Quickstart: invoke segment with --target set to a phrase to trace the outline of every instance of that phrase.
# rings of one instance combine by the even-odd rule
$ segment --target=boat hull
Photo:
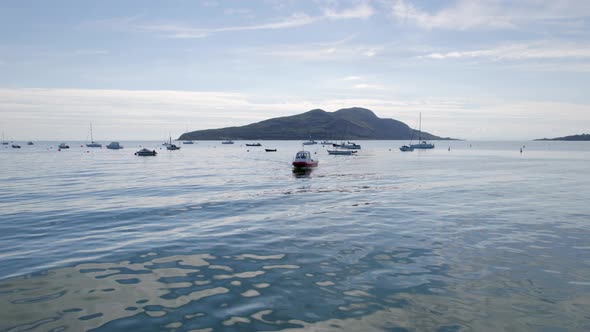
[[[317,161],[311,161],[313,162],[307,161],[295,161],[291,164],[296,168],[306,168],[315,167],[319,164],[318,163]]]

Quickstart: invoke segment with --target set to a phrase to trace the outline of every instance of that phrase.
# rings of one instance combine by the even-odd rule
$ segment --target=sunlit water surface
[[[407,142],[361,141],[362,149],[356,156],[330,156],[320,144],[309,148],[321,162],[311,173],[293,174],[290,164],[300,142],[263,142],[263,147],[247,147],[239,140],[233,146],[208,141],[185,146],[179,151],[168,152],[155,142],[122,142],[125,150],[89,149],[72,142],[69,150],[57,151],[57,142],[42,142],[19,149],[0,146],[0,331],[163,331],[267,331],[302,330],[341,331],[590,331],[590,142],[439,142],[434,150],[401,153],[397,148]],[[157,157],[139,157],[132,155],[142,145],[159,150]],[[277,152],[265,152],[263,148],[278,148]]]

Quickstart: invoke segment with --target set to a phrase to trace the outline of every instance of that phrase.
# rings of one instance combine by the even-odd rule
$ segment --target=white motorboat
[[[235,143],[231,140],[225,140],[227,141],[222,141],[221,144],[233,144]]]

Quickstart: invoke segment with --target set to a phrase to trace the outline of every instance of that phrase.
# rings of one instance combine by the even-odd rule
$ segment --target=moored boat
[[[417,149],[432,149],[436,146],[433,145],[435,144],[429,143],[421,138],[421,112],[419,118],[419,122],[418,141],[421,143],[415,144],[411,144],[410,147]]]
[[[349,142],[338,144],[333,144],[334,147],[338,147],[340,148],[347,149],[360,150],[361,148],[361,146],[353,142],[347,141]]]
[[[346,150],[327,150],[328,154],[333,155],[351,155],[357,153],[357,151],[348,149]]]
[[[95,147],[102,148],[102,144],[98,143],[94,141],[93,142],[93,137],[92,124],[90,124],[90,134],[91,142],[86,144],[87,147]]]
[[[194,144],[194,142],[192,141],[183,141],[182,144]]]
[[[70,148],[69,145],[66,144],[66,143],[62,143],[58,145],[58,148],[63,149],[68,149]]]
[[[233,144],[235,143],[231,140],[225,140],[227,141],[222,141],[221,144]]]
[[[401,150],[399,151],[405,152],[412,151],[415,149],[412,146],[404,145],[399,148]]]
[[[310,139],[311,140],[301,143],[304,145],[314,145],[318,143],[317,141]]]
[[[106,146],[108,150],[109,149],[115,149],[113,150],[119,149],[123,149],[123,146],[120,145],[119,142],[112,142]]]
[[[11,144],[12,148],[16,148],[20,149],[22,147],[20,145],[16,144],[12,144],[12,146]]]
[[[156,156],[157,154],[158,153],[154,150],[150,150],[146,148],[144,148],[140,150],[136,152],[135,151],[135,155],[140,156]]]
[[[264,150],[267,152],[275,152],[278,150],[276,149],[268,149],[268,148]]]
[[[263,146],[259,143],[246,143],[246,146],[255,146],[253,147],[258,146]]]
[[[169,142],[166,146],[166,149],[171,151],[176,150],[180,150],[180,147],[174,144],[172,144],[171,137],[170,135]]]
[[[299,168],[303,168],[316,167],[318,164],[318,160],[314,160],[311,155],[312,154],[308,151],[299,151],[295,156],[295,158],[292,164],[294,167]]]
[[[33,145],[35,144],[31,141],[27,142],[27,145]]]

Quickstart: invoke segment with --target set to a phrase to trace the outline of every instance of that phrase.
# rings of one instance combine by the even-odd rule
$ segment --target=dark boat
[[[246,146],[261,146],[261,144],[260,143],[256,143],[250,144],[246,143]]]
[[[278,150],[276,149],[265,149],[266,152],[275,152]]]

